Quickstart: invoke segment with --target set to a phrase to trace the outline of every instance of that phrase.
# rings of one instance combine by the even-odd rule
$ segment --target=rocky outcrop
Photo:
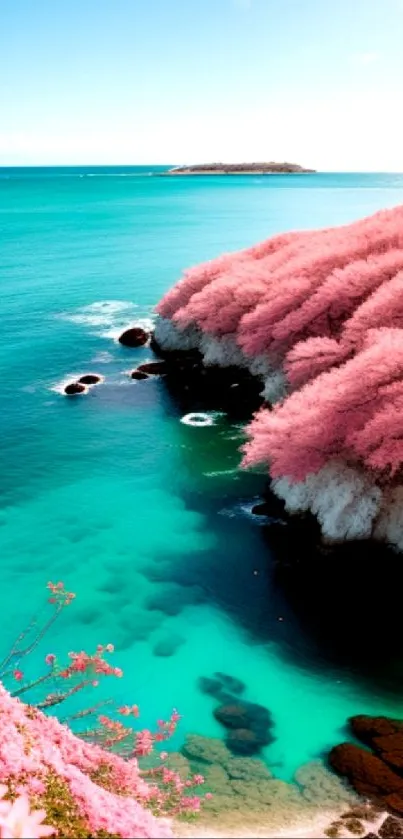
[[[403,721],[384,717],[372,717],[364,715],[359,715],[351,718],[350,722],[352,730],[355,736],[374,751],[379,757],[393,769],[399,769],[403,776]]]
[[[140,327],[133,327],[128,329],[121,334],[118,339],[121,344],[128,347],[133,348],[139,347],[144,345],[149,341],[150,335],[147,331]]]
[[[64,391],[65,395],[72,396],[87,392],[85,385],[78,382],[72,382],[65,386]]]
[[[102,377],[100,375],[96,374],[85,374],[79,378],[78,382],[85,385],[94,385],[99,383],[102,381]]]
[[[331,766],[340,774],[346,777],[357,793],[377,802],[389,811],[403,817],[403,721],[386,718],[360,715],[350,718],[350,726],[353,734],[372,750],[350,743],[343,743],[332,749],[329,756]]]

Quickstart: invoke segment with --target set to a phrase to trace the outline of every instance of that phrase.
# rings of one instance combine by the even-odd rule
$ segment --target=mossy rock
[[[250,781],[255,780],[268,780],[272,778],[272,774],[262,760],[250,758],[235,757],[231,757],[225,766],[227,772],[230,778],[234,780]]]
[[[182,754],[190,760],[196,760],[206,764],[218,764],[225,767],[226,763],[231,759],[232,755],[222,740],[215,738],[210,738],[195,734],[187,734],[185,742],[181,750]]]

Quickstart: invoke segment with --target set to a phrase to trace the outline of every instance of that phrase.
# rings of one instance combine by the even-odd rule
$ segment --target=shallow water
[[[2,341],[0,347],[2,406],[0,417],[2,645],[4,649],[38,605],[47,579],[62,579],[78,598],[59,622],[44,652],[91,648],[98,643],[115,643],[115,663],[125,670],[124,680],[110,680],[102,692],[141,705],[143,724],[150,726],[176,706],[184,717],[173,745],[178,747],[186,731],[221,737],[222,731],[212,716],[213,701],[198,691],[197,679],[220,669],[245,681],[247,698],[267,706],[274,716],[276,741],[265,752],[278,777],[290,779],[296,769],[340,739],[347,715],[360,712],[402,713],[400,696],[403,656],[393,654],[384,681],[371,677],[371,658],[374,674],[387,657],[364,626],[373,627],[377,614],[360,612],[363,645],[352,655],[338,645],[336,630],[329,645],[315,622],[310,626],[293,587],[276,575],[268,536],[248,511],[264,487],[264,476],[241,474],[237,468],[242,431],[218,415],[212,427],[194,427],[181,423],[178,408],[171,400],[162,380],[130,381],[126,371],[151,357],[150,349],[128,350],[115,342],[121,328],[133,322],[149,322],[154,304],[185,267],[231,249],[244,247],[281,230],[340,224],[403,201],[403,175],[352,175],[169,178],[149,177],[149,169],[0,170],[0,244],[2,259]],[[106,379],[81,399],[68,400],[58,392],[62,383],[75,375],[95,371]],[[343,637],[343,602],[333,618]],[[156,654],[167,641],[176,649],[170,656]],[[317,598],[329,596],[323,584]]]

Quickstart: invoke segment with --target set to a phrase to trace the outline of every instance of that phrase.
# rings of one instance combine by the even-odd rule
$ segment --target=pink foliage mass
[[[0,839],[33,839],[55,834],[70,836],[168,837],[172,835],[167,817],[184,813],[193,814],[200,810],[204,798],[192,794],[205,780],[199,775],[191,775],[187,780],[164,764],[169,752],[154,754],[147,768],[137,762],[153,754],[155,744],[167,741],[174,733],[181,718],[175,708],[168,720],[158,719],[156,731],[134,729],[132,723],[139,715],[138,705],[125,705],[114,709],[112,700],[102,700],[64,718],[72,724],[82,719],[93,720],[92,728],[80,729],[77,734],[54,717],[44,715],[41,709],[52,709],[78,693],[85,697],[85,690],[98,687],[99,679],[123,676],[123,672],[104,658],[115,651],[112,644],[98,645],[94,654],[84,652],[69,652],[69,664],[62,666],[53,652],[44,656],[46,671],[29,681],[23,670],[14,668],[14,662],[27,661],[52,627],[55,621],[76,596],[62,584],[49,582],[47,587],[51,594],[48,598],[47,615],[41,620],[36,616],[18,636],[0,666]],[[33,694],[36,699],[30,704],[23,704],[19,697]],[[114,716],[98,713],[100,707],[111,707]],[[11,680],[12,693],[4,687]],[[126,719],[125,723],[115,717],[116,713]]]
[[[171,833],[168,822],[154,817],[145,807],[153,789],[141,778],[136,759],[126,760],[78,738],[55,718],[46,716],[9,695],[0,684],[0,780],[11,792],[16,784],[25,786],[26,791],[31,797],[37,795],[54,776],[66,785],[82,817],[88,825],[90,835],[102,830],[115,836],[128,837],[169,837]],[[90,778],[105,764],[113,777],[116,794],[105,789]],[[20,836],[35,836],[25,832]]]
[[[403,459],[403,205],[345,226],[276,236],[259,246],[214,260],[190,271],[159,304],[158,312],[180,328],[191,326],[214,338],[229,337],[247,360],[266,360],[268,368],[285,373],[288,389],[281,403],[275,405],[273,410],[261,409],[247,430],[249,440],[245,447],[244,465],[267,464],[273,477],[287,476],[293,482],[300,482],[336,458],[367,473],[381,487],[401,479]]]

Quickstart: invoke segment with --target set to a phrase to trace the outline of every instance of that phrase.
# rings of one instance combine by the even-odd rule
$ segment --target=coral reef
[[[182,751],[188,762],[185,772],[202,772],[205,779],[205,788],[212,793],[212,798],[206,801],[199,819],[200,825],[207,824],[212,831],[211,825],[217,825],[213,832],[204,835],[218,835],[215,830],[228,830],[229,834],[239,836],[242,832],[232,834],[233,829],[241,831],[241,824],[248,828],[246,835],[276,835],[275,830],[306,821],[327,811],[335,813],[340,817],[347,807],[356,808],[361,802],[352,789],[348,787],[320,761],[315,761],[300,768],[293,784],[277,779],[262,760],[255,758],[234,756],[222,740],[194,735],[187,735]],[[264,826],[271,832],[260,833]]]
[[[375,538],[386,542],[399,551],[403,550],[403,448],[400,416],[403,400],[403,210],[402,205],[342,227],[282,234],[238,253],[227,254],[189,270],[159,304],[153,346],[165,359],[170,353],[174,364],[180,352],[193,354],[193,379],[200,384],[200,358],[206,370],[224,368],[257,377],[264,403],[248,427],[243,466],[266,465],[273,482],[272,489],[284,501],[288,512],[311,511],[318,519],[325,542]],[[250,400],[248,417],[259,405]]]

